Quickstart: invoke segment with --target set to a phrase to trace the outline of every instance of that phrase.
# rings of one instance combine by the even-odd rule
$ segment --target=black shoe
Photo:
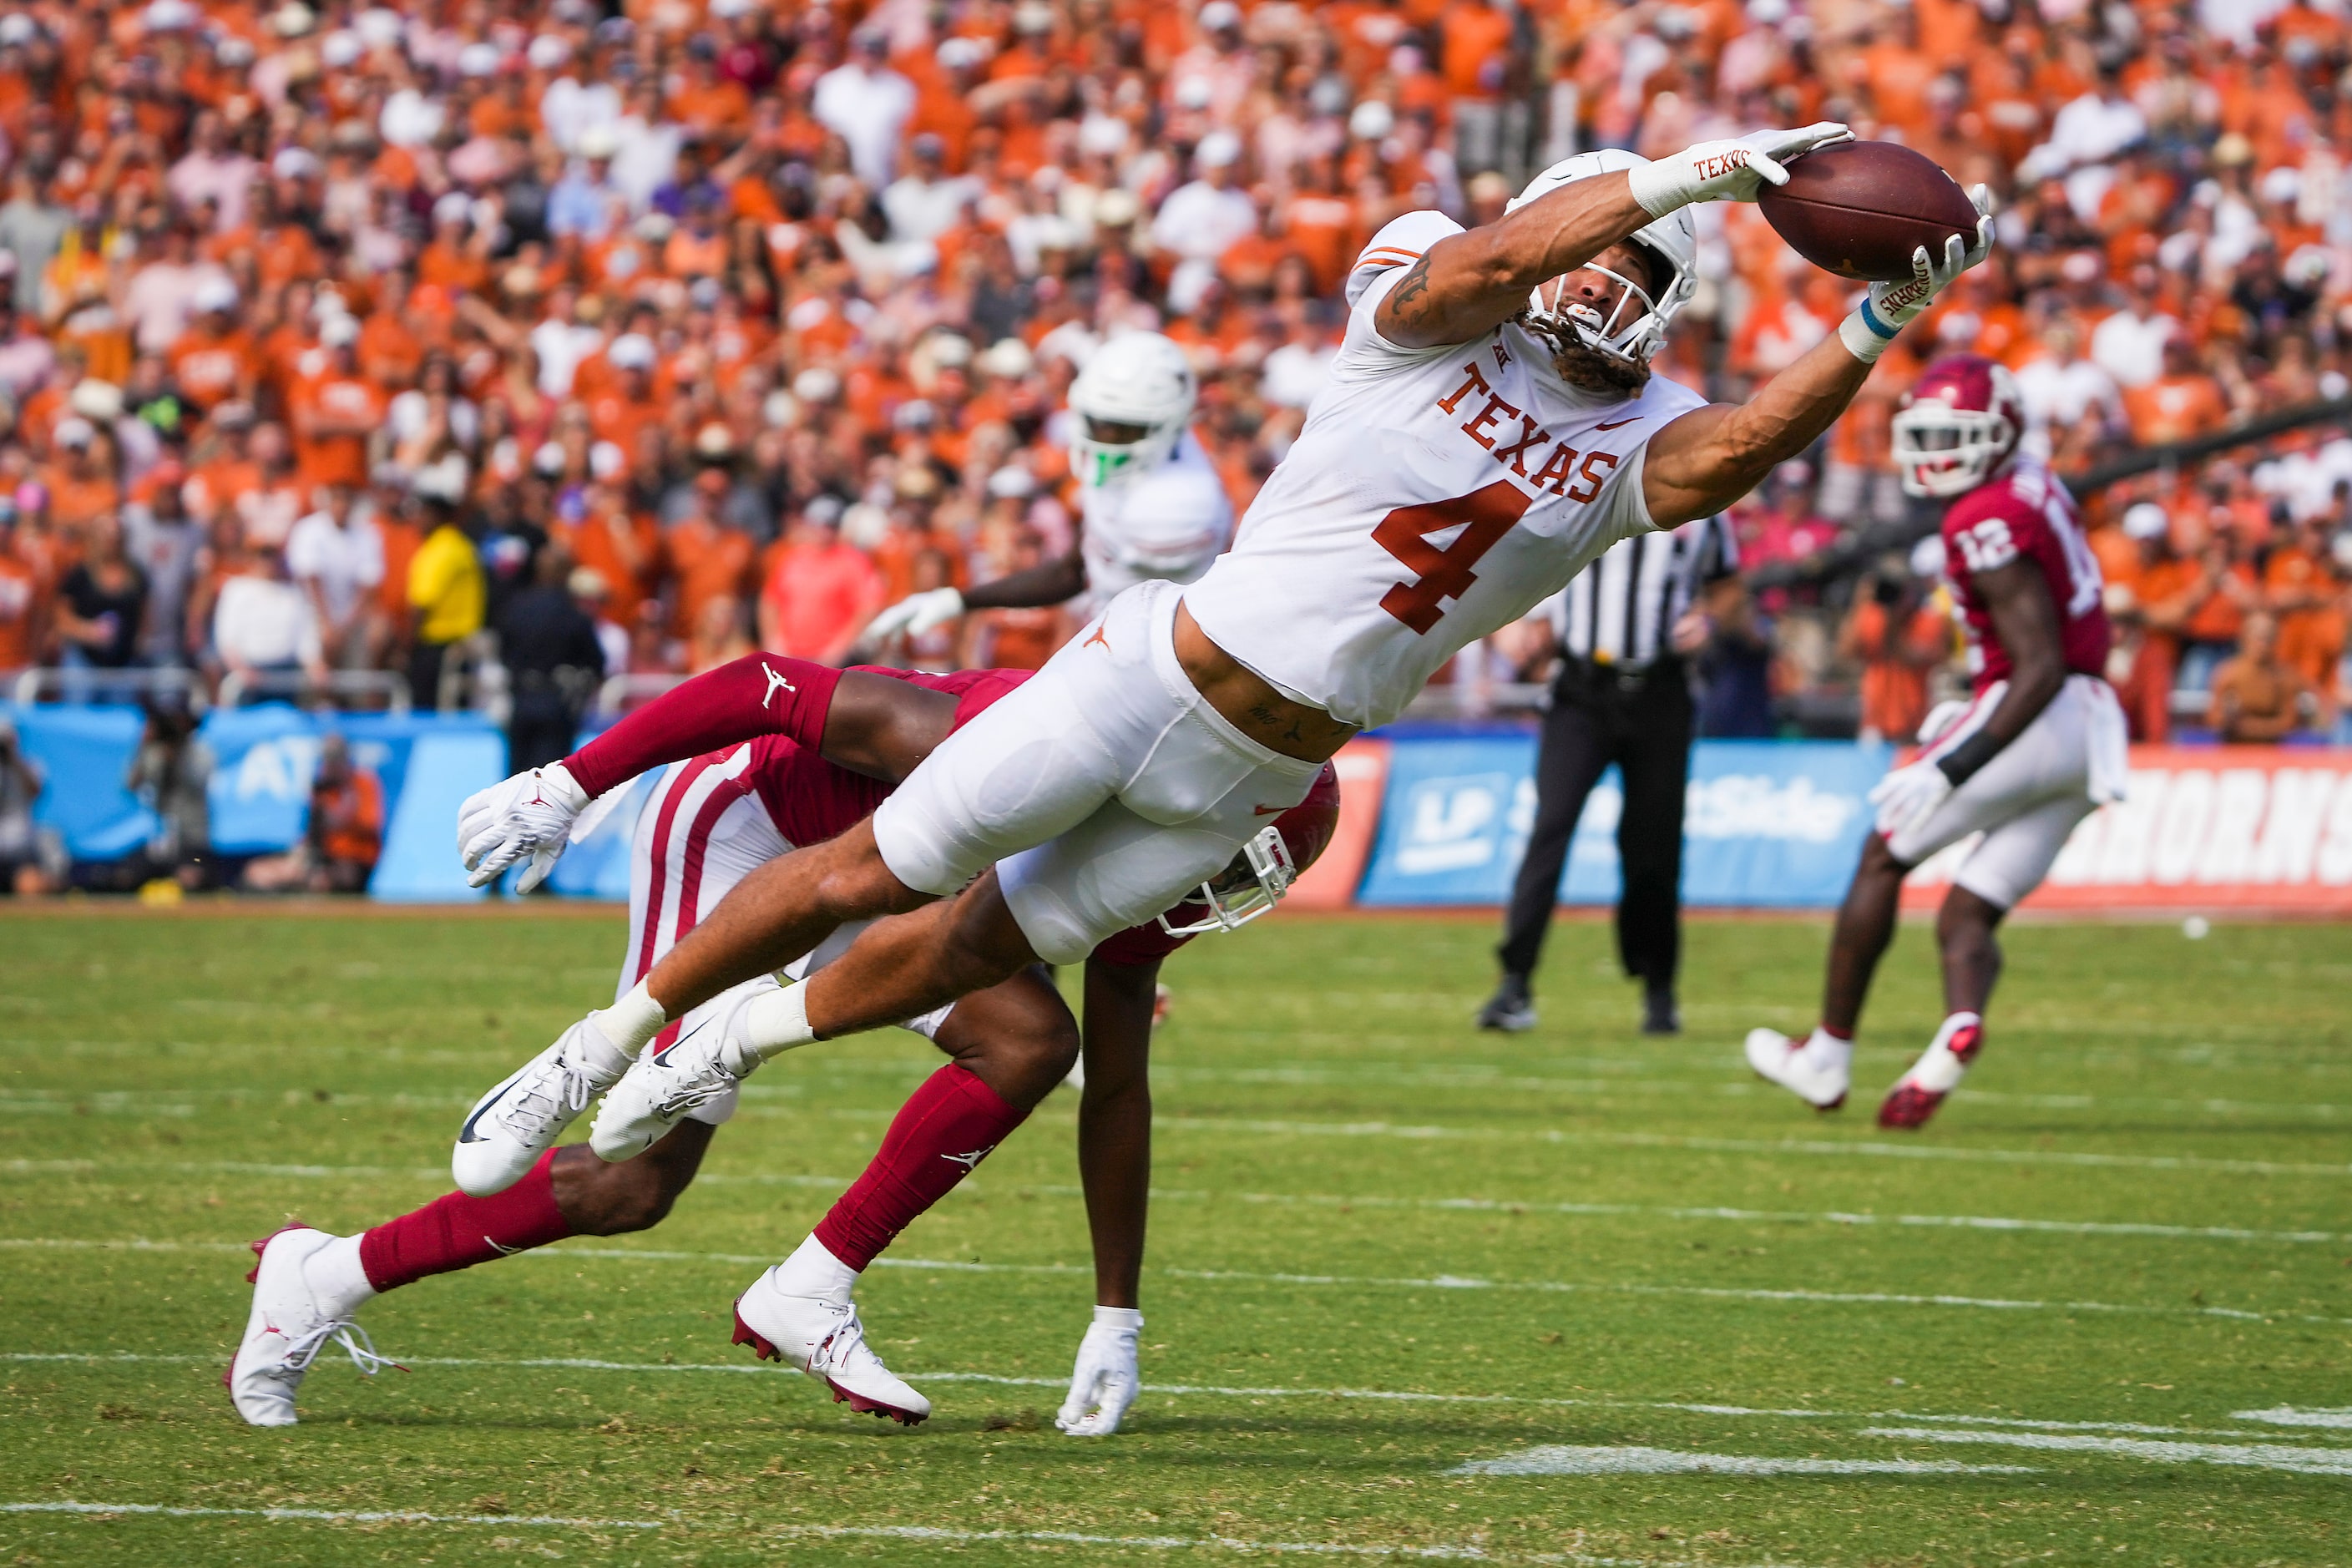
[[[1525,976],[1506,973],[1494,994],[1477,1015],[1476,1025],[1481,1029],[1517,1033],[1532,1029],[1538,1021]]]
[[[1645,987],[1642,1033],[1650,1036],[1675,1036],[1681,1032],[1676,999],[1672,985],[1652,984]]]

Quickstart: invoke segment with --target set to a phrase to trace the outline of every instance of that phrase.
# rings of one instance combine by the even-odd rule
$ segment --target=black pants
[[[1534,972],[1554,909],[1563,868],[1586,798],[1610,763],[1618,763],[1623,779],[1623,805],[1618,833],[1623,885],[1615,921],[1620,958],[1627,974],[1661,985],[1674,983],[1679,959],[1679,879],[1693,705],[1687,683],[1678,664],[1660,665],[1636,684],[1571,660],[1554,687],[1552,706],[1544,721],[1537,765],[1537,809],[1532,833],[1516,882],[1499,955],[1505,971],[1525,976]]]

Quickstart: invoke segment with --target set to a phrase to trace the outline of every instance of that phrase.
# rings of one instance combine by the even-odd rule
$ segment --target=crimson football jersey
[[[1947,574],[1964,620],[1969,667],[1978,692],[2011,675],[2013,660],[2000,644],[1990,616],[1975,586],[1974,574],[2000,568],[2021,557],[2032,562],[2043,574],[2060,618],[2061,654],[2069,672],[2103,675],[2111,641],[2099,567],[2081,532],[2075,504],[2063,485],[2044,467],[2021,458],[2004,472],[1950,503],[1942,524]]]

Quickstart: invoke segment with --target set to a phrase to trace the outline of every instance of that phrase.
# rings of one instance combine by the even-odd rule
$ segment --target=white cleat
[[[593,1099],[621,1079],[631,1060],[605,1037],[593,1014],[569,1027],[557,1041],[478,1101],[462,1127],[452,1152],[452,1173],[457,1186],[470,1196],[485,1197],[504,1190],[524,1176]]]
[[[651,1147],[692,1112],[733,1096],[743,1079],[759,1064],[753,1059],[738,1070],[725,1059],[723,1021],[713,1020],[688,1034],[662,1052],[646,1051],[605,1096],[591,1128],[590,1146],[603,1161],[624,1162]]]
[[[927,1418],[932,1406],[926,1397],[889,1372],[867,1343],[854,1303],[786,1293],[777,1283],[781,1268],[770,1268],[735,1302],[733,1343],[751,1345],[759,1357],[785,1363],[828,1384],[837,1403],[847,1402],[855,1411],[887,1417],[908,1427]]]
[[[314,1253],[339,1238],[315,1229],[290,1225],[251,1245],[259,1261],[247,1279],[256,1286],[247,1326],[240,1346],[222,1379],[239,1417],[257,1427],[297,1425],[295,1396],[315,1357],[330,1343],[341,1344],[362,1373],[372,1376],[383,1365],[398,1365],[377,1353],[364,1331],[349,1319],[331,1317],[321,1310],[305,1277],[304,1266]]]
[[[1889,1091],[1877,1114],[1878,1126],[1889,1129],[1915,1130],[1926,1123],[1958,1084],[1981,1047],[1985,1037],[1981,1016],[1969,1011],[1948,1016],[1930,1046]]]
[[[599,1157],[613,1163],[630,1159],[660,1141],[681,1121],[698,1112],[705,1121],[723,1122],[732,1114],[733,1099],[741,1081],[759,1067],[762,1058],[750,1047],[744,1029],[745,1013],[753,1000],[782,989],[772,978],[744,984],[731,1005],[706,1013],[666,1049],[644,1051],[620,1081],[606,1093],[591,1129],[590,1146]]]
[[[1745,1047],[1747,1060],[1758,1076],[1790,1090],[1818,1110],[1833,1110],[1843,1104],[1849,1089],[1851,1045],[1816,1031],[1805,1040],[1794,1040],[1772,1029],[1759,1027],[1749,1031]]]

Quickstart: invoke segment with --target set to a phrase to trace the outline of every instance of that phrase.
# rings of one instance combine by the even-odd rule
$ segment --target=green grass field
[[[216,1380],[247,1312],[245,1242],[292,1215],[339,1232],[369,1225],[446,1192],[447,1141],[470,1098],[608,993],[622,932],[614,913],[79,910],[1,916],[0,1563],[155,1563],[1029,1562],[1210,1562],[1279,1549],[1351,1560],[1764,1564],[2352,1563],[2352,931],[2325,927],[2027,927],[2011,934],[2011,968],[1973,1082],[1923,1136],[1879,1134],[1868,1113],[1938,1016],[1926,933],[1906,931],[1866,1025],[1854,1104],[1817,1119],[1738,1066],[1745,1029],[1811,1020],[1825,928],[1815,921],[1696,924],[1681,1041],[1643,1041],[1601,924],[1557,931],[1532,1036],[1478,1036],[1466,1024],[1489,979],[1486,922],[1280,918],[1171,962],[1178,1011],[1154,1047],[1160,1123],[1142,1400],[1118,1437],[1085,1443],[1050,1426],[1091,1298],[1066,1089],[868,1274],[860,1300],[874,1342],[939,1407],[912,1432],[859,1416],[728,1343],[730,1297],[804,1234],[935,1058],[911,1036],[876,1036],[800,1053],[766,1070],[670,1222],[636,1237],[576,1242],[385,1295],[363,1317],[379,1347],[415,1369],[362,1381],[339,1355],[320,1358],[293,1430],[237,1424]]]

